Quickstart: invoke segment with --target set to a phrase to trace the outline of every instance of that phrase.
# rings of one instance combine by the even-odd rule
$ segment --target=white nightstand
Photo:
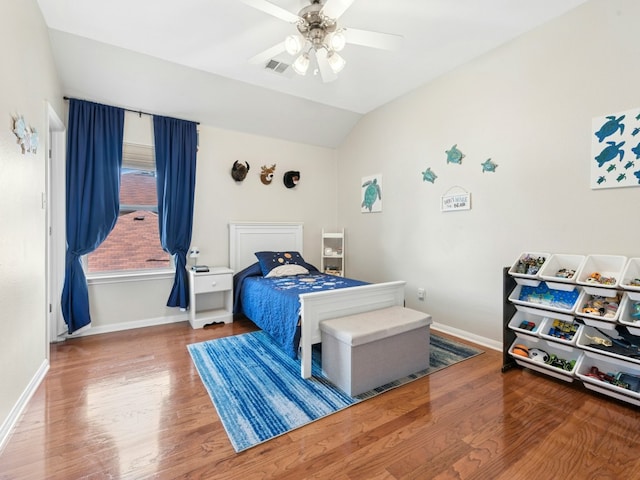
[[[189,269],[190,304],[189,311],[189,321],[192,328],[201,328],[205,325],[215,322],[231,323],[233,319],[233,271],[225,267],[212,267],[209,272],[197,273]]]

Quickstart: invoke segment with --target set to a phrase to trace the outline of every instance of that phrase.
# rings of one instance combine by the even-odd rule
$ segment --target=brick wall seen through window
[[[161,248],[159,236],[157,208],[156,179],[154,173],[130,169],[123,169],[121,176],[120,202],[121,206],[118,220],[114,228],[105,241],[93,252],[87,256],[87,269],[88,273],[109,272],[127,270],[141,270],[171,268],[171,262],[170,255]]]

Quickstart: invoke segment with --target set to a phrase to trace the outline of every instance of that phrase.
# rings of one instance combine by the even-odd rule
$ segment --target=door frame
[[[46,108],[47,127],[46,176],[46,202],[47,206],[46,223],[46,285],[47,296],[46,300],[47,336],[49,342],[56,342],[64,340],[67,330],[61,310],[61,295],[64,281],[66,240],[65,227],[66,223],[65,202],[65,189],[66,127],[51,105],[47,101]]]

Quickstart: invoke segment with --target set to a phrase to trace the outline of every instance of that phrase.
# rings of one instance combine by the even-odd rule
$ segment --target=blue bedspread
[[[289,355],[295,358],[297,354],[299,340],[298,331],[298,322],[300,310],[299,294],[357,286],[366,284],[366,282],[311,271],[309,274],[274,278],[266,278],[262,276],[246,275],[235,283],[236,292],[235,313],[242,313],[254,322],[259,327],[275,339]]]

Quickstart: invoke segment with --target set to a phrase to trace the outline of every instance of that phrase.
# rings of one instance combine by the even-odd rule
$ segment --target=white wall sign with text
[[[471,194],[468,192],[462,192],[460,193],[450,194],[446,194],[441,197],[441,211],[445,212],[463,210],[471,210]]]

